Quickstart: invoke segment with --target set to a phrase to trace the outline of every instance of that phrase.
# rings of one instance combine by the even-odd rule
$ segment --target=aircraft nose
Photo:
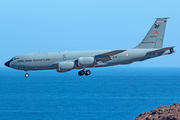
[[[8,67],[9,67],[11,60],[7,61],[4,65]]]

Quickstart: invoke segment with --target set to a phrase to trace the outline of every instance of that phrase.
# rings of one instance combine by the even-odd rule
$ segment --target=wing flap
[[[115,50],[110,52],[109,52],[97,55],[95,57],[96,60],[99,61],[105,62],[111,60],[111,57],[109,56],[112,56],[116,54],[118,54],[127,50]]]
[[[109,56],[105,56],[107,57],[100,57],[95,60],[105,62],[111,60],[111,57]]]
[[[99,56],[112,56],[119,53],[126,51],[124,50],[116,50],[109,52],[98,55]]]

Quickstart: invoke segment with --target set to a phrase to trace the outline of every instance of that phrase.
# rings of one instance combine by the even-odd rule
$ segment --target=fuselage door
[[[67,60],[66,59],[66,54],[63,54],[63,61]]]

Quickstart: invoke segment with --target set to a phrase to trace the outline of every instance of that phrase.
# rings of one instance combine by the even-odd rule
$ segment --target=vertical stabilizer
[[[165,30],[167,19],[170,19],[168,18],[156,18],[156,21],[155,22],[145,37],[139,45],[134,48],[162,48],[164,36]]]

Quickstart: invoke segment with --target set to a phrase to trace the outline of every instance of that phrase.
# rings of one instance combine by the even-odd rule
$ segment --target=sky
[[[163,47],[176,46],[174,54],[164,56],[151,59],[141,62],[136,62],[125,66],[130,67],[180,67],[180,28],[180,17],[179,13],[180,9],[180,1],[178,0],[169,1],[165,0],[140,0],[136,1],[130,0],[58,0],[4,0],[0,0],[0,53],[1,57],[0,62],[0,67],[5,67],[4,63],[13,57],[17,55],[28,53],[46,52],[69,51],[94,50],[115,49],[129,49],[138,45],[149,30],[155,20],[147,18],[169,17],[166,28]]]

